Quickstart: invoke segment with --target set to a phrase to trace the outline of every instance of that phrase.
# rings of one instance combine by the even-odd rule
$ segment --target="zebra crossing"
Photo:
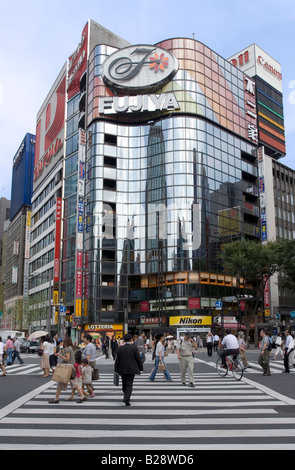
[[[43,375],[43,371],[40,368],[39,363],[26,364],[26,361],[23,365],[16,363],[10,366],[6,366],[6,370],[9,375]],[[282,360],[272,361],[271,359],[270,364],[270,368],[271,374],[280,374],[285,370],[284,365]],[[257,362],[252,361],[248,361],[251,367],[246,369],[245,374],[261,374],[262,370],[260,366]],[[216,368],[216,360],[214,357],[214,361],[207,360],[205,361],[201,359],[202,355],[198,355],[195,359],[195,363],[205,363],[210,366]],[[152,362],[150,355],[148,355],[148,359],[145,365],[150,364],[152,369],[153,360]],[[290,372],[295,374],[295,369],[290,365]],[[97,359],[105,359],[101,357]],[[25,362],[26,360],[25,356],[24,358]]]
[[[173,381],[167,383],[159,372],[155,382],[150,382],[146,373],[136,376],[130,407],[124,406],[121,388],[113,386],[113,373],[101,373],[99,381],[95,382],[95,397],[77,405],[78,396],[72,401],[66,401],[70,394],[70,386],[67,392],[62,392],[59,404],[51,404],[47,403],[55,396],[56,382],[48,381],[33,391],[0,410],[0,449],[49,449],[76,449],[115,450],[169,450],[174,452],[182,450],[199,450],[224,448],[239,449],[293,449],[295,434],[295,416],[279,411],[295,404],[294,400],[273,391],[246,378],[238,381],[231,377],[220,378],[214,371],[195,374],[195,388],[184,387],[179,380],[179,374],[171,374]],[[14,438],[14,443],[10,444],[10,438]]]

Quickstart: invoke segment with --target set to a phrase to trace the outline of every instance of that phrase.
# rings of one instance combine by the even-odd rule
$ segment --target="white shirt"
[[[224,337],[222,341],[222,345],[225,345],[226,349],[239,349],[239,346],[237,338],[233,335],[232,334],[228,334],[228,335]]]
[[[51,343],[50,343],[46,341],[45,340],[43,344],[44,350],[44,354],[50,354],[51,347]]]
[[[294,349],[294,341],[291,335],[288,335],[286,339],[285,345],[285,349],[287,349],[287,352],[290,352],[291,349]]]
[[[0,342],[0,355],[3,355],[4,353],[4,346],[5,346],[3,342]]]
[[[164,347],[162,343],[159,341],[157,344],[155,355],[158,356],[162,357],[163,355],[163,351]]]

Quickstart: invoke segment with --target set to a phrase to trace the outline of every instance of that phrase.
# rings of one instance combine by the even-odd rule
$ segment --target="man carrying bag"
[[[143,370],[143,366],[138,349],[134,344],[131,344],[132,334],[125,334],[123,338],[125,344],[118,348],[116,357],[115,362],[115,372],[121,376],[122,380],[122,388],[124,395],[123,400],[126,406],[131,406],[130,400],[132,392],[135,374],[139,374]]]

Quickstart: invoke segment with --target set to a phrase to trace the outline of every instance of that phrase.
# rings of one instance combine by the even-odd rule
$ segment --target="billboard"
[[[255,44],[253,44],[227,59],[235,66],[251,77],[258,76],[264,80],[281,93],[282,93],[282,78],[281,65],[268,54]]]
[[[69,58],[68,68],[68,72],[67,89],[68,99],[70,99],[77,94],[80,90],[80,80],[82,75],[86,69],[87,65],[87,56],[88,34],[88,22],[82,31],[81,40],[77,48],[73,54]]]
[[[100,117],[128,122],[141,120],[144,115],[150,119],[173,113],[186,113],[208,119],[253,143],[258,143],[256,100],[256,90],[252,80],[204,45],[192,39],[181,40],[177,39],[169,39],[154,45],[136,45],[117,50],[108,56],[104,47],[94,49],[94,59],[89,65],[89,76],[95,76],[88,86],[88,125],[95,119]],[[101,61],[101,68],[95,65]]]
[[[37,116],[36,135],[34,170],[34,186],[43,180],[54,166],[61,155],[61,150],[63,147],[64,137],[66,85],[66,64],[65,64],[55,82],[52,88],[42,106]]]

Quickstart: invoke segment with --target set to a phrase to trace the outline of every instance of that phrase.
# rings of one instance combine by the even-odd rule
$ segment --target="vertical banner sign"
[[[29,296],[29,267],[30,247],[30,243],[31,221],[31,211],[27,211],[26,220],[25,239],[25,243],[24,264],[24,271],[23,298],[28,300]]]
[[[78,184],[77,207],[77,218],[76,241],[77,239],[76,248],[76,288],[75,317],[81,317],[82,315],[83,281],[83,241],[84,219],[84,196],[85,174],[85,160],[86,138],[85,131],[81,129],[79,131],[78,163]]]
[[[55,241],[54,264],[54,273],[53,278],[54,282],[53,297],[53,305],[56,305],[58,302],[59,280],[60,268],[60,255],[61,233],[61,226],[62,204],[62,199],[57,197],[56,204],[56,211],[55,234]]]

